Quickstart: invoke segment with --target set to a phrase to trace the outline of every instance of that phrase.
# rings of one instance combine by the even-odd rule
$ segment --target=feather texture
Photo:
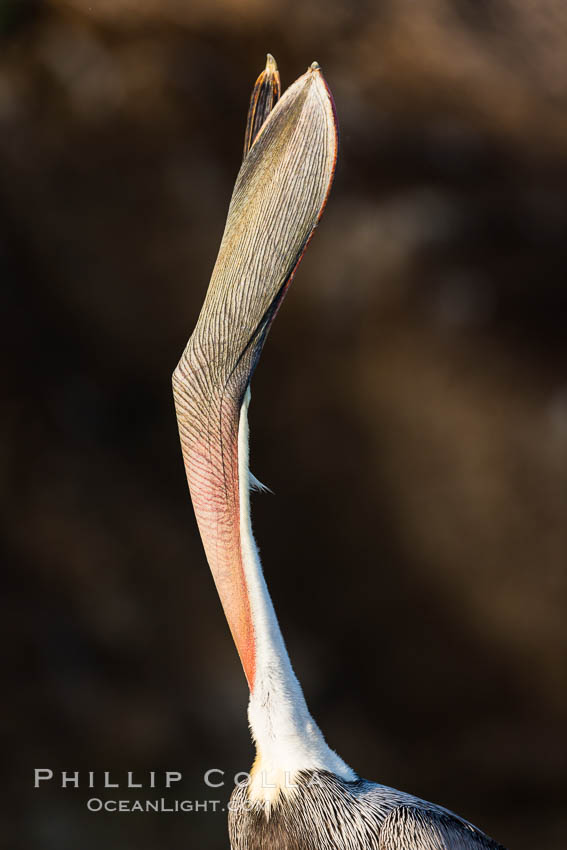
[[[267,810],[266,805],[251,806],[246,785],[237,786],[233,792],[229,807],[229,832],[232,850],[505,850],[501,846],[465,820],[443,808],[395,789],[361,780],[346,782],[330,773],[307,771],[296,777],[297,790],[293,797],[282,797]]]

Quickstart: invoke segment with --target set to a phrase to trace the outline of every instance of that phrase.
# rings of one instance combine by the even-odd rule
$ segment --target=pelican
[[[280,98],[279,72],[271,55],[254,88],[248,114],[243,162],[236,180],[223,237],[200,316],[173,375],[175,406],[188,485],[205,551],[250,691],[248,719],[257,754],[247,783],[235,786],[229,805],[229,834],[232,850],[501,850],[501,846],[459,815],[414,796],[361,778],[329,747],[308,708],[285,645],[265,581],[251,526],[249,492],[258,484],[249,471],[249,439],[247,413],[250,401],[250,383],[271,325],[327,202],[337,156],[337,124],[332,97],[316,61]]]

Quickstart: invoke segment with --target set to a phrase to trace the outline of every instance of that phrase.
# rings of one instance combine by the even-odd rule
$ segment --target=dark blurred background
[[[33,786],[33,769],[110,771],[124,782],[126,771],[181,770],[186,779],[177,797],[227,800],[234,771],[248,769],[253,755],[246,724],[247,690],[203,554],[187,492],[170,389],[170,375],[195,322],[212,269],[240,156],[249,93],[269,49],[278,59],[284,88],[318,59],[334,94],[341,127],[340,163],[327,211],[276,323],[253,384],[252,471],[276,493],[254,497],[255,526],[272,595],[310,705],[329,741],[359,773],[454,808],[516,850],[565,848],[565,566],[567,562],[567,6],[553,0],[432,0],[370,3],[239,0],[3,0],[0,4],[0,270],[3,294],[4,381],[1,449],[5,554],[2,602],[4,804],[2,847],[18,850],[227,848],[226,813],[91,815],[84,806],[92,791]],[[210,766],[226,770],[227,787],[210,792],[201,777]],[[143,799],[164,793],[119,791],[105,796]]]

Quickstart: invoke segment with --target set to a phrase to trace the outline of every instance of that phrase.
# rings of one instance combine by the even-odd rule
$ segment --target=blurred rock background
[[[111,771],[125,781],[126,771],[183,770],[185,781],[176,797],[227,800],[234,772],[247,769],[253,757],[246,726],[246,688],[205,562],[187,493],[170,390],[170,375],[198,314],[212,268],[240,155],[249,92],[269,49],[277,58],[285,87],[317,58],[334,93],[342,131],[339,167],[329,206],[269,339],[252,391],[252,469],[277,495],[254,496],[255,525],[274,599],[307,698],[329,741],[362,774],[440,802],[466,815],[514,850],[558,850],[565,846],[565,566],[567,562],[567,10],[556,0],[440,0],[367,2],[283,0],[3,0],[0,4],[0,269],[3,297],[2,493],[5,549],[2,593],[4,807],[2,846],[14,850],[227,848],[226,813],[91,815],[84,804],[93,791],[33,786],[33,769]],[[201,777],[210,766],[226,770],[227,786],[210,792]],[[161,797],[162,793],[106,792],[110,798]]]

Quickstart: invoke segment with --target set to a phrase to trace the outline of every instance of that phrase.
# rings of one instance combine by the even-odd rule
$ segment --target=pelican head
[[[247,466],[239,462],[239,432],[242,407],[246,407],[247,391],[271,325],[324,208],[333,177],[337,148],[337,132],[332,98],[316,62],[279,98],[279,77],[274,59],[269,54],[265,72],[259,77],[252,96],[243,162],[236,180],[220,249],[198,321],[173,376],[174,396],[187,477],[197,520],[208,560],[251,691],[254,687],[257,662],[257,638],[243,561],[244,542],[241,535],[242,491],[249,487]],[[241,455],[248,450],[241,445]]]

